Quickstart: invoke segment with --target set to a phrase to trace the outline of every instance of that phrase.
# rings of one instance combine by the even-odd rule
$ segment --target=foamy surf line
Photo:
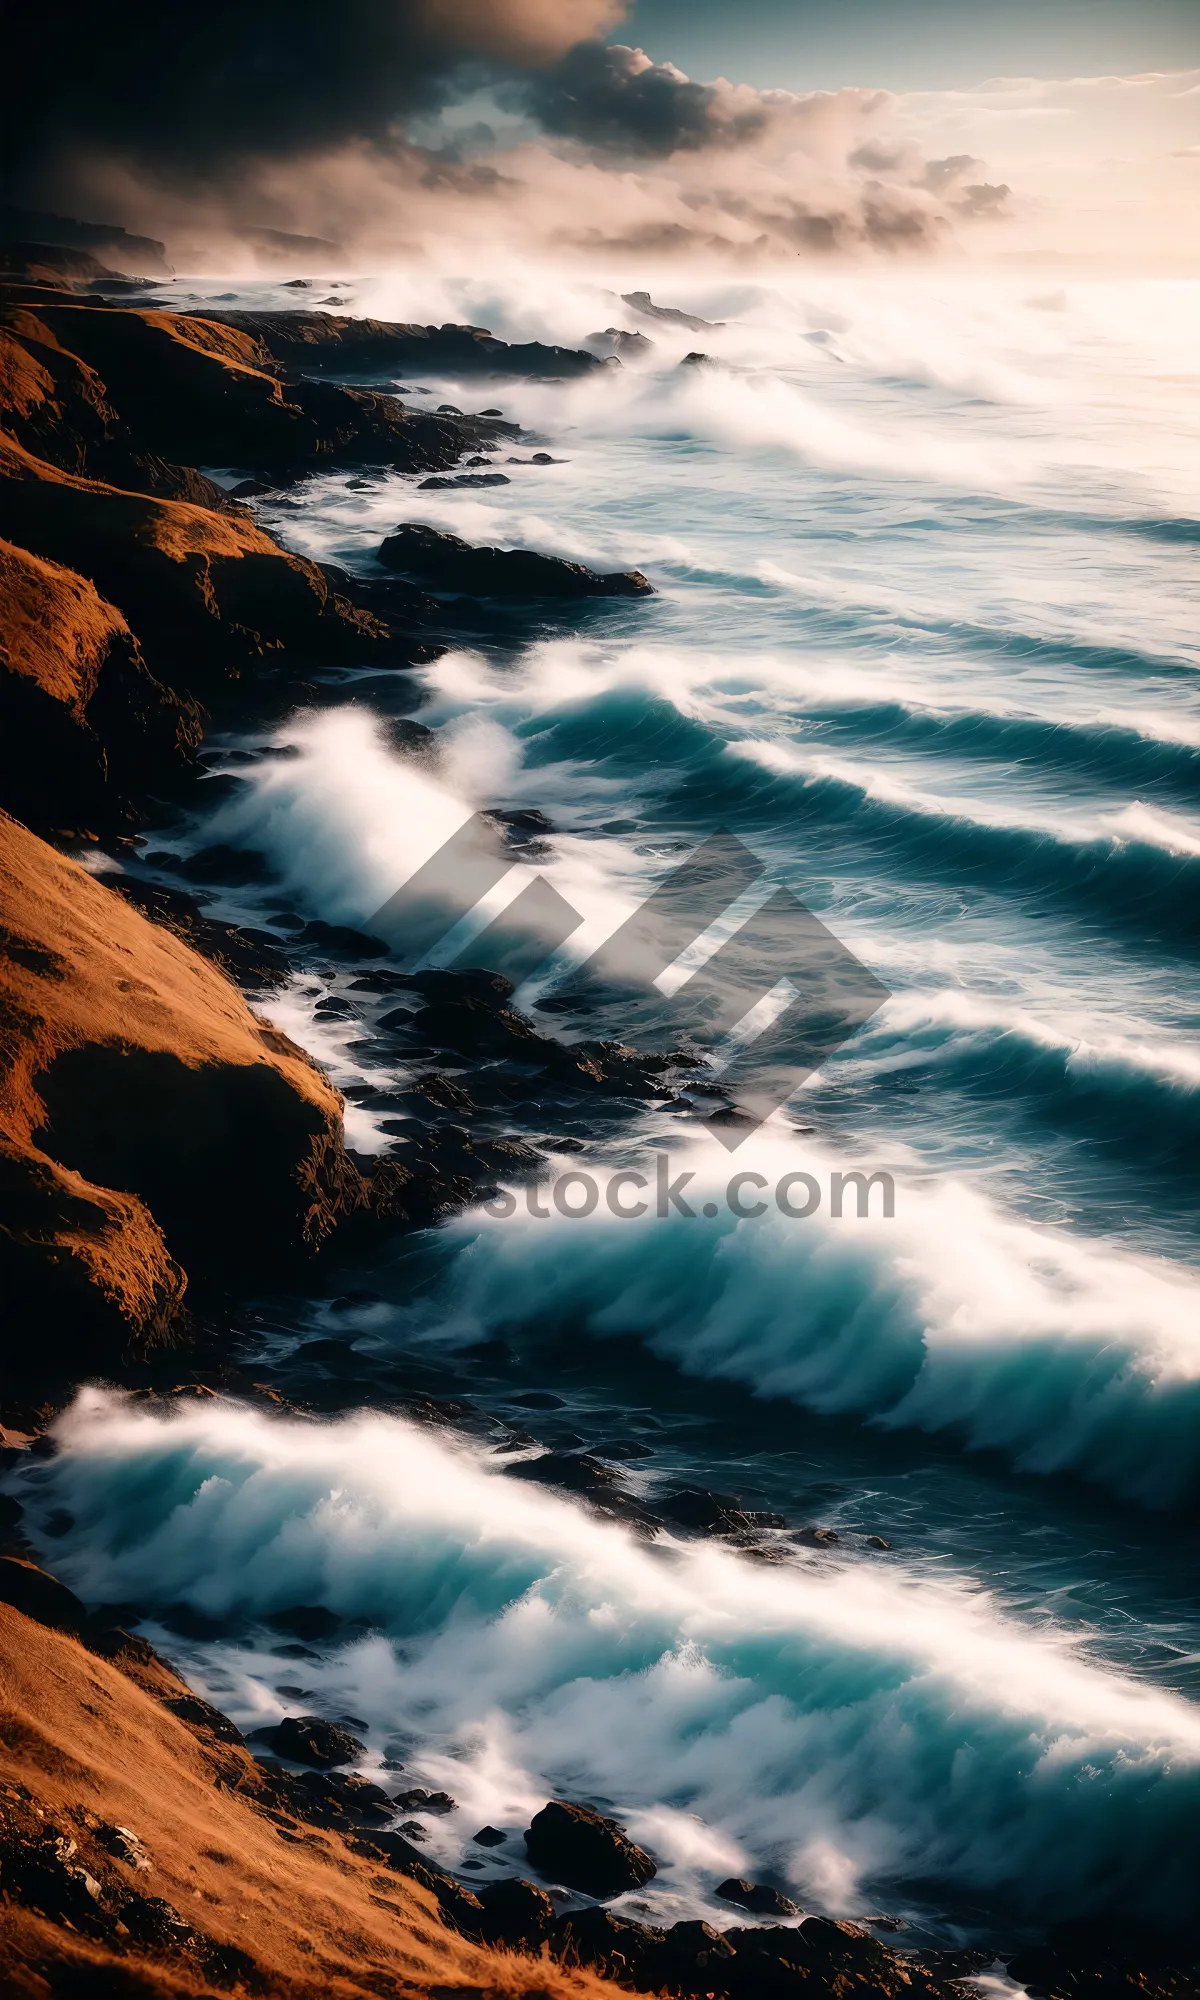
[[[683,1195],[695,1212],[616,1219],[601,1202],[589,1216],[532,1218],[521,1204],[503,1220],[476,1209],[446,1227],[457,1250],[431,1308],[397,1312],[406,1337],[423,1321],[430,1338],[461,1345],[531,1327],[568,1325],[600,1338],[633,1335],[688,1374],[727,1381],[828,1414],[860,1414],[886,1426],[950,1433],[971,1448],[997,1450],[1022,1472],[1072,1472],[1151,1507],[1188,1504],[1200,1475],[1200,1288],[1192,1271],[1163,1259],[1139,1258],[1013,1218],[963,1184],[926,1189],[895,1175],[894,1214],[887,1217],[880,1188],[846,1196],[840,1218],[830,1213],[833,1170],[869,1162],[834,1160],[773,1125],[739,1147],[732,1166],[761,1180],[742,1186],[742,1206],[762,1202],[762,1213],[738,1220],[723,1199],[732,1163],[706,1138],[672,1142],[671,1175],[692,1173]],[[781,1213],[773,1192],[784,1175],[808,1171],[823,1194],[819,1209],[801,1221]],[[717,1200],[718,1220],[703,1215],[705,1198]]]
[[[665,1911],[705,1910],[722,1875],[770,1867],[807,1907],[851,1914],[934,1882],[1028,1914],[1083,1915],[1119,1901],[1128,1914],[1171,1923],[1188,1904],[1191,1852],[1178,1833],[1200,1804],[1200,1715],[1190,1703],[1089,1664],[1064,1638],[1024,1629],[977,1591],[859,1564],[762,1570],[711,1544],[647,1546],[559,1498],[504,1479],[493,1460],[392,1416],[361,1414],[325,1424],[272,1419],[228,1403],[161,1416],[108,1391],[86,1390],[56,1426],[59,1454],[24,1477],[21,1490],[35,1520],[66,1507],[74,1524],[54,1545],[57,1569],[89,1600],[135,1600],[151,1613],[176,1602],[252,1624],[301,1601],[365,1623],[370,1631],[303,1673],[327,1704],[350,1707],[369,1725],[372,1770],[390,1738],[418,1742],[421,1773],[448,1786],[460,1805],[437,1837],[448,1857],[482,1820],[516,1828],[552,1792],[614,1805],[661,1862],[653,1897]],[[253,1640],[209,1653],[213,1689],[246,1725],[274,1720],[285,1708],[264,1677],[282,1666]]]

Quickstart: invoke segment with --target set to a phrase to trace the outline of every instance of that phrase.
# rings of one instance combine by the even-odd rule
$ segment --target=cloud
[[[742,145],[759,136],[767,125],[771,106],[766,94],[722,81],[695,83],[671,63],[655,63],[640,49],[591,41],[578,44],[528,89],[529,106],[547,132],[581,140],[594,147],[666,157],[681,149]]]
[[[956,154],[943,159],[925,161],[920,184],[936,195],[943,193],[968,172],[978,171],[985,163],[969,154]]]
[[[445,103],[466,65],[487,71],[555,63],[578,40],[610,29],[624,12],[624,0],[339,0],[210,0],[200,10],[163,5],[163,0],[124,0],[119,20],[94,0],[58,0],[51,11],[20,0],[6,20],[9,73],[22,87],[8,91],[0,137],[0,179],[22,193],[52,183],[70,159],[94,155],[123,158],[134,169],[167,177],[227,178],[253,159],[295,157],[354,140],[385,140],[405,114]]]

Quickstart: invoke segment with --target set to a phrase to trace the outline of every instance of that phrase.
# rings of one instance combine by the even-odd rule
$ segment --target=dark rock
[[[658,1871],[651,1856],[629,1839],[618,1823],[591,1808],[563,1801],[551,1801],[535,1816],[524,1837],[530,1862],[541,1874],[602,1900],[645,1885]]]
[[[345,1728],[314,1716],[287,1718],[277,1725],[256,1731],[256,1740],[263,1742],[279,1756],[323,1770],[357,1762],[367,1754],[365,1745]]]
[[[384,725],[384,731],[389,747],[402,755],[428,761],[437,754],[438,746],[437,732],[425,725],[408,718],[389,718]]]
[[[0,1602],[10,1606],[35,1622],[73,1634],[79,1634],[87,1624],[88,1614],[84,1605],[66,1585],[33,1563],[16,1556],[1,1556],[0,1561]]]
[[[754,1884],[743,1879],[729,1878],[715,1889],[714,1894],[720,1899],[737,1905],[757,1915],[791,1916],[797,1914],[797,1904],[770,1885]]]
[[[230,1719],[210,1704],[192,1694],[165,1698],[163,1705],[190,1727],[206,1731],[221,1741],[241,1745],[246,1741],[243,1734]]]
[[[361,1777],[336,1775],[311,1770],[304,1773],[298,1782],[312,1794],[318,1804],[331,1808],[335,1819],[349,1816],[370,1824],[386,1824],[393,1815],[393,1801],[383,1788]]]
[[[238,501],[258,497],[273,490],[268,482],[253,478],[248,478],[242,480],[229,490],[229,497]]]
[[[268,1616],[266,1622],[273,1630],[285,1633],[305,1641],[316,1641],[333,1637],[340,1629],[342,1621],[338,1615],[323,1606],[295,1605]]]
[[[593,1907],[565,1915],[557,1919],[550,1931],[548,1942],[552,1954],[567,1963],[591,1967],[614,1980],[642,1984],[642,1974],[650,1968],[663,1941],[663,1933],[643,1924],[622,1919],[605,1909]]]
[[[800,1546],[823,1548],[837,1543],[840,1538],[837,1531],[827,1528],[809,1526],[794,1532],[790,1539]]]
[[[511,1399],[516,1406],[528,1409],[546,1411],[560,1409],[566,1407],[564,1399],[550,1392],[544,1391],[528,1391]]]
[[[271,872],[266,856],[257,850],[239,849],[223,842],[203,849],[177,862],[178,872],[194,882],[224,884],[239,886],[260,882],[268,878]]]
[[[618,1476],[613,1470],[588,1454],[573,1454],[549,1452],[536,1459],[520,1461],[505,1468],[508,1476],[530,1482],[544,1484],[571,1492],[588,1493],[617,1484]]]
[[[688,314],[678,309],[658,306],[653,302],[649,293],[644,290],[621,296],[623,301],[641,315],[664,323],[676,325],[692,330],[715,330],[723,326],[724,322],[710,322],[697,316]]]
[[[241,329],[260,341],[278,362],[302,368],[307,375],[325,368],[340,373],[375,371],[405,378],[425,372],[455,377],[467,373],[520,378],[568,379],[592,373],[608,365],[587,352],[533,342],[509,345],[484,328],[447,324],[440,327],[340,317],[312,311],[270,313],[216,312],[206,307],[201,315]]]
[[[465,473],[454,475],[434,475],[420,481],[419,490],[438,490],[488,487],[511,483],[509,476],[498,472],[486,473]]]
[[[891,1544],[879,1535],[870,1535],[865,1538],[866,1546],[885,1551],[891,1549]]]
[[[555,1916],[553,1902],[544,1891],[525,1879],[506,1878],[481,1888],[477,1894],[483,1913],[480,1933],[483,1941],[536,1951],[549,1932]]]
[[[98,878],[152,921],[165,928],[221,968],[241,986],[273,987],[283,985],[290,976],[290,966],[276,939],[270,935],[206,916],[197,900],[186,892],[124,874],[104,874]]]
[[[727,1533],[751,1528],[753,1523],[750,1515],[742,1510],[737,1496],[726,1495],[703,1489],[684,1488],[665,1496],[656,1503],[659,1512],[671,1523],[697,1532]]]
[[[475,1844],[491,1847],[506,1843],[507,1835],[489,1824],[478,1831],[472,1838]]]
[[[729,1971],[729,1964],[736,1956],[734,1948],[712,1925],[698,1920],[684,1920],[671,1926],[654,1956],[652,1977],[655,1984],[686,1993],[709,1993],[714,1986],[722,1987]]]
[[[333,957],[353,959],[385,957],[388,953],[388,946],[379,939],[349,927],[329,924],[320,920],[313,920],[306,923],[296,942],[303,946],[311,946]]]
[[[455,536],[425,525],[408,523],[399,527],[381,546],[378,559],[387,568],[404,572],[432,589],[481,597],[538,598],[632,597],[652,594],[652,587],[640,571],[600,573],[579,564],[527,550],[504,550],[490,546],[476,547]],[[494,483],[504,475],[472,475],[473,480]]]
[[[421,1811],[442,1816],[456,1809],[456,1802],[451,1795],[443,1791],[429,1791],[418,1788],[397,1794],[395,1801],[396,1808],[405,1811]]]

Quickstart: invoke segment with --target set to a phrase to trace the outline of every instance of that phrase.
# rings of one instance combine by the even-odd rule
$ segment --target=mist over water
[[[375,1259],[374,1302],[337,1323],[375,1357],[417,1352],[463,1368],[486,1341],[508,1341],[521,1385],[551,1386],[587,1438],[652,1417],[644,1490],[675,1478],[893,1530],[898,1548],[873,1561],[858,1544],[764,1569],[705,1544],[642,1548],[572,1505],[497,1477],[493,1461],[380,1414],[303,1427],[224,1408],[167,1423],[94,1395],[65,1422],[44,1495],[76,1518],[55,1559],[84,1595],[237,1614],[247,1633],[191,1652],[193,1668],[242,1721],[273,1719],[279,1666],[254,1622],[291,1602],[323,1603],[372,1629],[303,1665],[311,1698],[368,1720],[373,1758],[394,1735],[463,1808],[435,1834],[449,1860],[481,1821],[516,1825],[555,1789],[615,1808],[662,1859],[658,1914],[706,1913],[721,1876],[767,1869],[810,1908],[859,1913],[886,1902],[962,1932],[1008,1908],[1032,1919],[1125,1907],[1158,1922],[1186,1901],[1200,1728],[1189,1686],[1200,1626],[1172,1574],[1200,1475],[1200,1295],[1194,1238],[1200,1128],[1200,684],[1197,680],[1200,285],[1052,283],[946,270],[713,284],[654,274],[653,296],[723,326],[692,332],[630,317],[634,273],[558,287],[543,273],[364,284],[355,311],[487,324],[506,337],[579,341],[603,326],[638,327],[657,343],[644,360],[580,384],[404,383],[416,407],[501,405],[559,463],[505,465],[509,486],[428,494],[398,475],[316,480],[261,511],[290,547],[362,570],[398,521],[650,574],[658,595],[520,629],[482,625],[414,675],[335,678],[195,834],[262,850],[277,880],[227,908],[260,922],[271,907],[359,926],[476,808],[538,806],[556,830],[493,899],[544,873],[585,919],[567,951],[518,997],[532,1007],[708,832],[730,826],[890,989],[882,1008],[731,1161],[685,1105],[657,1105],[554,1162],[606,1174],[668,1149],[698,1208],[732,1171],[889,1171],[896,1215],[709,1217],[466,1217]],[[311,1005],[329,985],[314,977],[266,1006],[347,1084],[381,1066]],[[436,764],[396,755],[385,722],[403,711],[439,730]],[[295,1309],[295,1333],[336,1331],[327,1301]],[[356,1107],[354,1143],[388,1143]]]

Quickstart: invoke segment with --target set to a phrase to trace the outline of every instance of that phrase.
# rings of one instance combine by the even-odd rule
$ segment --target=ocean
[[[578,383],[427,381],[398,385],[417,408],[497,406],[525,428],[503,486],[427,491],[400,475],[319,478],[255,505],[288,547],[358,570],[401,521],[650,576],[656,596],[486,622],[413,673],[331,674],[276,728],[209,738],[216,801],[174,845],[240,844],[269,856],[272,885],[223,893],[213,912],[263,925],[280,909],[359,928],[472,810],[537,808],[553,828],[475,924],[538,872],[584,919],[562,954],[517,995],[546,1029],[570,969],[706,837],[728,828],[883,984],[878,1011],[733,1155],[705,1128],[703,1092],[650,1103],[623,1121],[523,1116],[557,1172],[689,1172],[693,1215],[548,1214],[467,1212],[360,1256],[356,1269],[261,1304],[253,1352],[272,1381],[316,1338],[347,1348],[314,1421],[206,1399],[170,1416],[95,1387],[59,1425],[60,1451],[21,1481],[56,1571],[92,1602],[131,1602],[197,1687],[248,1730],[302,1709],[355,1719],[375,1778],[395,1764],[458,1803],[423,1826],[429,1853],[481,1880],[522,1869],[518,1831],[551,1795],[616,1811],[660,1867],[617,1911],[729,1921],[713,1890],[729,1874],[777,1883],[807,1911],[902,1918],[913,1942],[1003,1941],[1111,1913],[1169,1928],[1193,1900],[1200,1759],[1194,1557],[1200,1465],[1200,1298],[1195,1221],[1200,1129],[1199,285],[894,265],[747,281],[653,274],[652,295],[709,326],[639,318],[594,276],[399,277],[359,288],[355,310],[577,344],[603,326],[639,327],[652,349]],[[645,1537],[503,1471],[538,1446],[610,1453],[633,1495],[708,1488],[829,1540],[764,1528],[757,1561],[713,1538]],[[368,1154],[404,1146],[369,1100],[402,1082],[344,968],[316,962],[261,1004],[347,1091],[349,1141]],[[783,1175],[889,1174],[895,1206],[788,1216],[770,1196]],[[343,1620],[329,1640],[288,1643],[267,1619],[302,1604]],[[405,715],[439,731],[437,767],[396,755],[386,724]],[[765,1213],[737,1217],[721,1194],[733,1171],[762,1176]],[[388,1403],[398,1383],[442,1397],[449,1420],[433,1426]],[[242,285],[236,303],[280,305],[289,294]],[[471,1847],[484,1821],[509,1832],[507,1848]]]

